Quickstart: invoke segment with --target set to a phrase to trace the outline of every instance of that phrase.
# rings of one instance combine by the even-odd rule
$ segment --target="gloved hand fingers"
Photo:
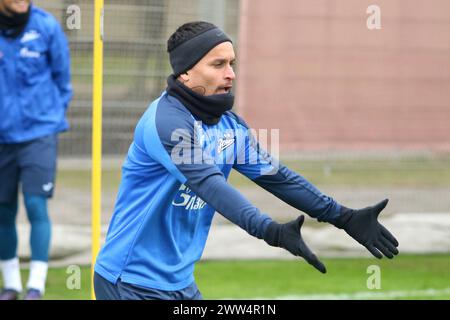
[[[399,252],[397,248],[395,247],[393,243],[392,243],[382,235],[379,238],[380,242],[392,253],[395,255],[397,255]]]
[[[326,274],[326,268],[324,264],[313,254],[311,258],[310,256],[309,259],[307,259],[305,258],[306,261],[313,266],[322,273]]]
[[[319,261],[319,260],[315,254],[311,251],[302,238],[300,233],[300,236],[298,246],[298,255],[304,258],[307,262],[313,266],[318,270],[323,273],[326,273],[326,269],[323,263]]]
[[[302,226],[304,222],[304,218],[305,219],[304,215],[300,215],[298,218],[297,216],[296,223],[297,224],[299,231]]]
[[[384,226],[380,224],[381,234],[390,242],[396,247],[398,247],[399,244],[397,240]]]
[[[317,257],[306,245],[303,241],[300,242],[302,242],[299,247],[300,251],[300,256],[304,258],[307,262],[313,266],[322,273],[326,273],[326,269],[324,265]]]
[[[367,245],[365,246],[368,251],[374,256],[379,259],[383,258],[382,257],[382,254],[373,246],[371,245]]]
[[[378,241],[374,243],[374,246],[388,258],[391,259],[394,257],[393,255],[387,247],[385,247],[381,241]]]
[[[375,217],[378,217],[381,212],[386,206],[389,200],[388,199],[384,199],[384,200],[373,206],[373,210],[372,212],[374,213]]]

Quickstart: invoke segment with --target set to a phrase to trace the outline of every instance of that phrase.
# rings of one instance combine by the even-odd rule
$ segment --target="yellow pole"
[[[101,225],[101,168],[102,140],[102,111],[103,69],[103,12],[104,0],[95,0],[94,9],[94,32],[93,73],[93,101],[92,144],[92,234],[91,284],[91,299],[95,301],[95,294],[93,286],[93,277],[96,258],[100,249]]]

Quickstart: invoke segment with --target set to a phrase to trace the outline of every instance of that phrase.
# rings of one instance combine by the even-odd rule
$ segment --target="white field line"
[[[328,293],[322,294],[300,295],[291,295],[279,296],[271,298],[265,297],[255,297],[250,299],[261,300],[333,300],[361,300],[376,299],[374,300],[383,299],[389,299],[413,297],[431,297],[441,295],[450,294],[450,286],[449,288],[439,289],[414,290],[394,291],[387,291],[375,292],[377,291],[365,292],[346,293],[336,294]],[[233,297],[228,299],[233,300]]]

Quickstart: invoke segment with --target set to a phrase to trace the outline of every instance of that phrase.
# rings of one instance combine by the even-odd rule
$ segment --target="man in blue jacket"
[[[0,299],[17,299],[22,289],[17,251],[17,234],[15,222],[18,208],[18,185],[22,188],[27,215],[31,225],[30,243],[31,249],[31,260],[26,299],[38,299],[44,294],[47,272],[51,232],[51,226],[47,210],[47,199],[53,195],[56,165],[58,133],[69,129],[65,115],[71,96],[69,49],[66,37],[58,22],[52,15],[30,4],[30,0],[0,0],[0,182],[0,264],[3,276],[3,289]]]
[[[391,258],[398,253],[398,242],[376,219],[387,203],[387,199],[374,206],[358,210],[346,208],[321,192],[301,176],[278,163],[274,158],[262,149],[251,135],[245,122],[231,110],[234,100],[231,90],[235,76],[233,69],[235,58],[232,42],[223,31],[208,22],[193,22],[182,25],[168,40],[168,50],[173,73],[168,79],[167,89],[150,106],[137,124],[133,141],[123,166],[121,183],[106,241],[97,259],[94,278],[95,293],[98,299],[202,299],[193,277],[194,265],[201,257],[215,210],[254,237],[262,239],[271,246],[279,247],[303,258],[322,273],[326,272],[325,267],[303,241],[300,230],[304,220],[303,215],[288,223],[277,223],[254,206],[226,181],[233,168],[285,202],[317,219],[341,228],[378,258],[384,255]]]

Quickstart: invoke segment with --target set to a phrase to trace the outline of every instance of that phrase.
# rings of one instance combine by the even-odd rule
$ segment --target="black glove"
[[[353,238],[362,245],[377,258],[381,259],[383,254],[390,259],[399,253],[397,248],[399,244],[395,238],[384,226],[379,223],[377,219],[380,213],[386,206],[388,202],[388,199],[386,199],[373,206],[357,210],[342,207],[341,215],[338,218],[334,225],[339,228],[344,230]]]
[[[267,228],[263,238],[271,246],[283,248],[287,250],[294,255],[303,257],[307,262],[323,273],[326,273],[326,268],[311,251],[302,239],[300,229],[304,221],[304,216],[302,215],[295,220],[284,224],[280,224],[272,221]]]

